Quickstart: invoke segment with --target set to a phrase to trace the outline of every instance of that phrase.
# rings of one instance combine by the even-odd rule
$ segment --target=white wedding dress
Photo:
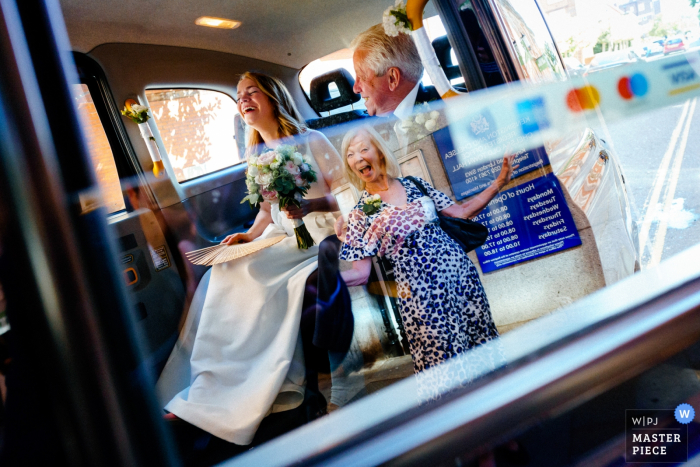
[[[224,440],[241,445],[250,444],[259,425],[267,414],[296,408],[303,402],[305,386],[305,371],[299,331],[302,302],[306,279],[317,267],[318,244],[332,233],[337,213],[311,213],[303,219],[316,244],[307,250],[298,249],[291,222],[273,204],[272,209],[273,221],[259,238],[286,235],[285,239],[275,245],[234,261],[213,266],[202,280],[193,299],[188,316],[177,343],[158,381],[157,392],[166,409],[182,419]],[[300,137],[307,154],[311,155],[319,181],[311,185],[307,199],[325,196],[323,172],[342,178],[342,168],[337,165],[337,154],[324,136],[310,129]]]

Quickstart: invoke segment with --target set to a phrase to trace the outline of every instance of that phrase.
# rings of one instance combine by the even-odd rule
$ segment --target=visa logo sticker
[[[671,84],[676,88],[669,91],[669,95],[676,95],[691,91],[700,88],[700,83],[697,83],[698,79],[698,57],[691,55],[680,60],[663,65],[662,68],[666,72]]]
[[[672,82],[676,85],[683,84],[690,81],[694,81],[697,76],[694,71],[690,70],[691,71],[683,71],[677,72],[671,75]]]
[[[522,132],[525,135],[546,129],[550,127],[550,123],[543,97],[537,97],[537,98],[520,101],[516,103],[516,107],[517,113],[520,119],[520,124]]]

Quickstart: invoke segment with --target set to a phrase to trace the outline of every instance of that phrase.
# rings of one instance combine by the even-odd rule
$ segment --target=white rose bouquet
[[[157,145],[154,137],[147,123],[150,117],[149,112],[149,107],[137,104],[131,99],[127,101],[125,107],[120,113],[138,125],[141,135],[145,142],[153,163],[153,172],[156,177],[162,177],[165,173],[165,168]]]
[[[138,124],[145,123],[149,120],[149,116],[148,112],[149,108],[138,104],[133,104],[129,106],[128,105],[120,112],[125,116],[130,119],[134,122]]]
[[[274,204],[278,203],[281,210],[291,204],[299,207],[311,184],[317,180],[317,176],[308,158],[301,155],[292,145],[280,145],[273,151],[266,152],[260,155],[253,155],[248,158],[248,169],[246,179],[248,194],[241,202],[248,201],[251,206],[256,206],[263,200]],[[299,249],[308,249],[314,242],[302,220],[298,219],[292,219]]]

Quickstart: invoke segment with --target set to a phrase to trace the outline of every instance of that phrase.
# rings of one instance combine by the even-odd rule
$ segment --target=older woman
[[[349,286],[365,284],[369,276],[372,256],[386,256],[392,263],[397,282],[398,303],[411,350],[415,373],[420,372],[498,336],[490,311],[488,302],[475,267],[466,254],[439,226],[436,210],[450,217],[470,218],[478,214],[512,177],[513,156],[504,157],[502,169],[496,180],[479,195],[459,206],[424,180],[417,179],[428,196],[424,196],[419,188],[408,179],[399,178],[398,163],[379,135],[369,127],[361,127],[346,134],[342,146],[346,175],[362,193],[359,202],[350,214],[340,258],[353,262],[353,268],[341,274]]]

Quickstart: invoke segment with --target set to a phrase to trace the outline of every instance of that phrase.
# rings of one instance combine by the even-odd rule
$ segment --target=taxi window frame
[[[477,59],[475,50],[468,35],[460,17],[458,5],[455,0],[433,0],[434,4],[438,14],[447,34],[448,40],[457,59],[457,63],[463,78],[467,91],[470,92],[487,88],[486,83]]]
[[[157,205],[153,194],[126,132],[119,109],[114,98],[103,70],[96,60],[85,54],[78,52],[71,52],[75,63],[80,83],[87,86],[106,135],[113,154],[122,190],[124,188],[122,181],[137,178],[141,189],[145,190],[148,198],[152,205]],[[111,212],[108,217],[124,214],[128,209]]]
[[[498,44],[505,49],[505,56],[509,58],[510,65],[510,69],[515,71],[516,80],[522,80],[526,82],[531,82],[524,74],[523,66],[518,59],[515,51],[510,44],[506,29],[507,22],[501,13],[501,7],[495,2],[498,0],[471,0],[473,4],[478,4],[484,8],[488,9],[490,14],[486,14],[487,17],[493,18],[493,22],[488,22],[494,29],[497,34],[493,31],[489,31],[492,37],[498,37]],[[532,0],[537,10],[552,43],[559,65],[564,72],[566,77],[566,67],[564,63],[556,41],[553,35],[545,17],[537,1]],[[477,11],[478,19],[482,18]]]

